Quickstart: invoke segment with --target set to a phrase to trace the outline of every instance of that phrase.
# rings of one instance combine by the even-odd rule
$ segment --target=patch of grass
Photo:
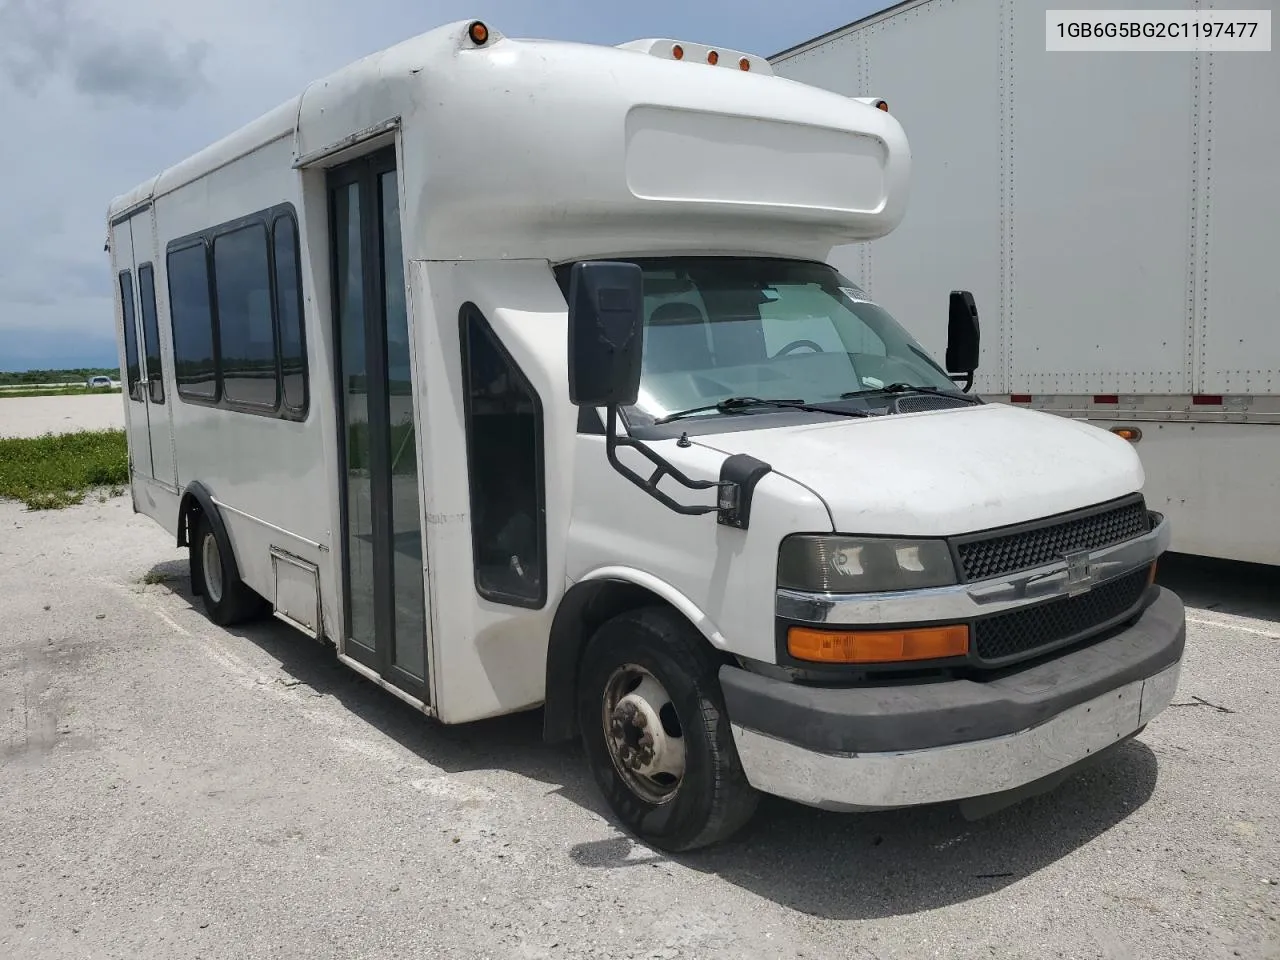
[[[112,394],[118,395],[122,393],[121,388],[98,388],[90,389],[82,387],[65,387],[63,388],[35,389],[20,389],[0,390],[0,399],[7,398],[44,397],[105,395]]]
[[[0,438],[0,497],[20,500],[31,510],[58,509],[81,503],[89,490],[105,486],[116,488],[128,482],[127,442],[123,430],[105,430],[27,438]]]
[[[169,574],[156,570],[152,570],[143,576],[140,582],[146,585],[154,585],[166,583],[172,579]]]

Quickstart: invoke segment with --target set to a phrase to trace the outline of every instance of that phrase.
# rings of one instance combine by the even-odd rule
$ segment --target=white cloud
[[[488,0],[484,4],[444,0],[219,0],[0,0],[0,154],[5,186],[0,197],[0,368],[115,362],[110,270],[105,252],[105,211],[109,200],[301,91],[306,83],[360,57],[443,23],[481,14],[502,33],[612,43],[643,36],[669,36],[714,42],[767,55],[879,6],[865,0],[800,0],[785,6],[770,0],[656,0],[640,5],[618,5],[587,0]]]

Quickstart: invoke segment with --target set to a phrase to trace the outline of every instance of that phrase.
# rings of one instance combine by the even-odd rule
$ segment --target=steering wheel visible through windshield
[[[894,319],[833,267],[818,263],[777,259],[688,257],[634,260],[643,270],[645,326],[641,384],[637,404],[626,409],[629,422],[651,423],[681,411],[709,408],[698,415],[718,416],[715,405],[731,398],[784,399],[812,404],[849,403],[851,393],[898,385],[953,391],[954,382]],[[752,412],[769,412],[769,406],[753,407]]]

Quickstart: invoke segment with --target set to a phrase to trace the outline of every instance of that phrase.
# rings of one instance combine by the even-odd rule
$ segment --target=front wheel
[[[730,837],[752,817],[759,797],[741,768],[718,682],[719,661],[703,639],[683,618],[662,608],[646,608],[619,615],[602,626],[587,644],[579,671],[578,706],[580,728],[593,775],[614,812],[628,829],[658,848],[674,852],[710,845]]]

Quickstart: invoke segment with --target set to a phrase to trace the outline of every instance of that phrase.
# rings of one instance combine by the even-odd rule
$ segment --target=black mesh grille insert
[[[1060,561],[1066,553],[1097,549],[1126,541],[1149,532],[1150,523],[1145,504],[1140,499],[1099,513],[1036,529],[962,543],[957,547],[965,581],[970,582],[1013,573]]]
[[[971,402],[953,397],[929,395],[919,395],[900,398],[896,404],[896,412],[904,414],[971,406]]]
[[[1140,601],[1148,583],[1149,567],[1144,568],[1103,584],[1080,596],[1064,598],[980,620],[974,624],[974,651],[979,659],[988,662],[1034,653],[1037,649],[1057,644],[1069,639],[1082,638],[1094,629],[1126,613]]]

